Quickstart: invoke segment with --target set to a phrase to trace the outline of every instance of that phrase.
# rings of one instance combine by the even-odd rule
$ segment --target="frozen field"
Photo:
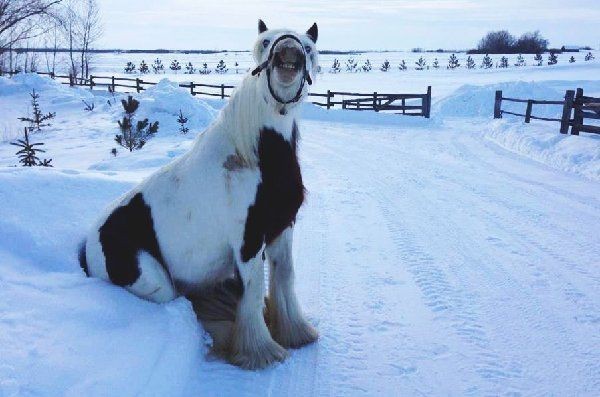
[[[335,89],[423,93],[427,84],[433,86],[432,120],[379,114],[324,110],[304,105],[300,154],[308,197],[297,222],[294,251],[300,302],[322,336],[316,344],[294,351],[285,363],[259,372],[242,371],[208,355],[208,340],[185,298],[161,306],[143,301],[124,290],[84,276],[76,260],[76,246],[101,209],[132,186],[191,147],[194,138],[212,121],[223,101],[193,98],[168,80],[139,95],[141,116],[160,121],[160,132],[140,151],[111,156],[121,105],[109,106],[109,93],[62,86],[34,74],[0,79],[0,396],[308,396],[519,395],[598,396],[600,390],[600,135],[567,136],[558,134],[558,123],[491,119],[495,89],[523,98],[561,99],[565,89],[583,88],[590,95],[600,95],[600,61],[523,69],[459,71],[439,70],[360,74],[320,75],[315,90]],[[42,110],[58,113],[51,126],[31,138],[43,142],[55,168],[17,168],[16,148],[8,144],[18,133],[32,87],[41,93]],[[183,136],[177,132],[176,115],[180,109],[190,117],[190,134]],[[241,78],[232,73],[208,78],[220,82]],[[85,112],[82,100],[95,103],[94,112]],[[555,115],[560,109],[538,109],[541,115]],[[168,78],[186,81],[182,74]]]

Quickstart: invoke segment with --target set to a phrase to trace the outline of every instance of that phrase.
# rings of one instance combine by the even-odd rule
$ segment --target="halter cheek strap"
[[[260,75],[260,73],[266,68],[268,88],[273,98],[278,102],[285,105],[298,101],[302,95],[305,83],[306,82],[310,85],[312,85],[312,80],[306,65],[307,54],[302,43],[296,36],[290,34],[286,34],[279,37],[272,45],[267,60],[256,67],[252,72],[252,76]],[[302,78],[300,86],[295,96],[291,100],[285,101],[274,92],[271,83],[271,70],[269,66],[273,60],[275,46],[281,41],[288,38],[291,38],[300,44],[305,60],[303,64]]]

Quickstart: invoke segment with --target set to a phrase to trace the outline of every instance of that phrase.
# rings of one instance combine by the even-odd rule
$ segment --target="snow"
[[[102,281],[85,278],[77,263],[76,248],[86,231],[105,206],[161,166],[190,149],[195,137],[215,118],[224,101],[192,97],[168,79],[136,96],[141,102],[138,116],[160,121],[159,133],[141,150],[130,153],[120,147],[116,158],[111,154],[124,95],[72,88],[33,74],[0,80],[0,396],[41,396],[344,395],[600,395],[600,249],[600,136],[584,133],[580,136],[560,135],[558,123],[491,118],[495,89],[503,89],[506,96],[542,99],[561,99],[565,89],[580,87],[591,94],[600,92],[598,64],[520,71],[428,71],[427,79],[416,72],[378,75],[381,86],[413,88],[415,93],[432,84],[435,100],[430,120],[385,114],[330,110],[304,104],[300,156],[309,196],[298,217],[295,240],[296,286],[301,304],[322,336],[316,344],[292,351],[288,361],[259,372],[242,371],[209,355],[209,339],[197,322],[190,304],[182,298],[164,305],[151,304]],[[43,141],[55,168],[16,168],[15,146],[9,145],[23,126],[15,119],[27,113],[30,89],[39,91],[42,111],[58,113],[51,126],[31,136],[32,141]],[[377,79],[347,75],[323,76],[322,86],[346,83],[349,90]],[[190,120],[190,133],[181,136],[175,121],[180,109]],[[95,102],[95,111],[85,112],[82,100]],[[555,109],[538,108],[538,115],[554,115]]]

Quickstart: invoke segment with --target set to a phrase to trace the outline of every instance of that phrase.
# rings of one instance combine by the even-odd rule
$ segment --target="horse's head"
[[[253,72],[260,80],[265,90],[265,98],[277,105],[286,105],[291,106],[303,100],[308,95],[308,85],[312,84],[312,80],[316,74],[318,66],[318,53],[315,45],[318,37],[318,29],[316,23],[303,35],[289,30],[269,30],[263,21],[259,20],[258,28],[259,34],[253,53],[257,66]]]

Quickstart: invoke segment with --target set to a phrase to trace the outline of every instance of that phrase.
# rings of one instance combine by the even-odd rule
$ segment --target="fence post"
[[[225,91],[224,86],[224,84],[221,84],[221,98],[223,99],[225,98],[225,94],[224,89]]]
[[[195,88],[194,82],[190,82],[190,92],[192,96],[196,95],[194,93],[194,86]]]
[[[136,78],[136,88],[138,94],[141,90],[141,80],[138,78]]]
[[[55,79],[55,74],[52,70],[50,73],[50,77],[53,79]]]
[[[115,93],[115,79],[114,75],[112,76],[111,77],[111,84],[112,90],[111,92]]]
[[[331,107],[331,97],[334,95],[332,95],[330,90],[327,90],[327,102],[326,106],[328,111]]]
[[[378,112],[379,110],[377,104],[377,96],[378,98],[377,92],[374,92],[373,95],[373,108],[375,112]],[[357,101],[357,108],[360,108],[360,101]]]
[[[93,77],[95,76],[91,75],[90,76],[90,80],[89,78],[90,86],[90,90],[93,90],[94,83],[93,82]]]
[[[72,88],[74,85],[74,77],[72,73],[70,73],[69,76],[69,84]]]
[[[571,130],[571,135],[579,135],[579,131],[580,127],[583,123],[582,106],[583,103],[581,99],[583,95],[583,88],[577,88],[576,94],[574,102],[574,115],[573,124]]]
[[[497,90],[495,96],[494,116],[495,119],[499,119],[502,118],[501,106],[502,98],[502,92],[501,90]]]
[[[406,103],[406,99],[404,98],[403,97],[401,102],[402,104],[402,114],[405,115],[406,113],[406,108],[405,110]]]
[[[430,118],[431,106],[431,86],[428,86],[427,90],[427,94],[426,99],[427,97],[424,115],[425,118]]]
[[[565,96],[565,101],[563,107],[563,111],[561,119],[561,123],[560,134],[567,134],[569,129],[572,107],[573,109],[575,92],[574,90],[567,90]]]
[[[533,102],[531,99],[527,101],[527,105],[525,117],[525,123],[530,123],[532,110]]]

